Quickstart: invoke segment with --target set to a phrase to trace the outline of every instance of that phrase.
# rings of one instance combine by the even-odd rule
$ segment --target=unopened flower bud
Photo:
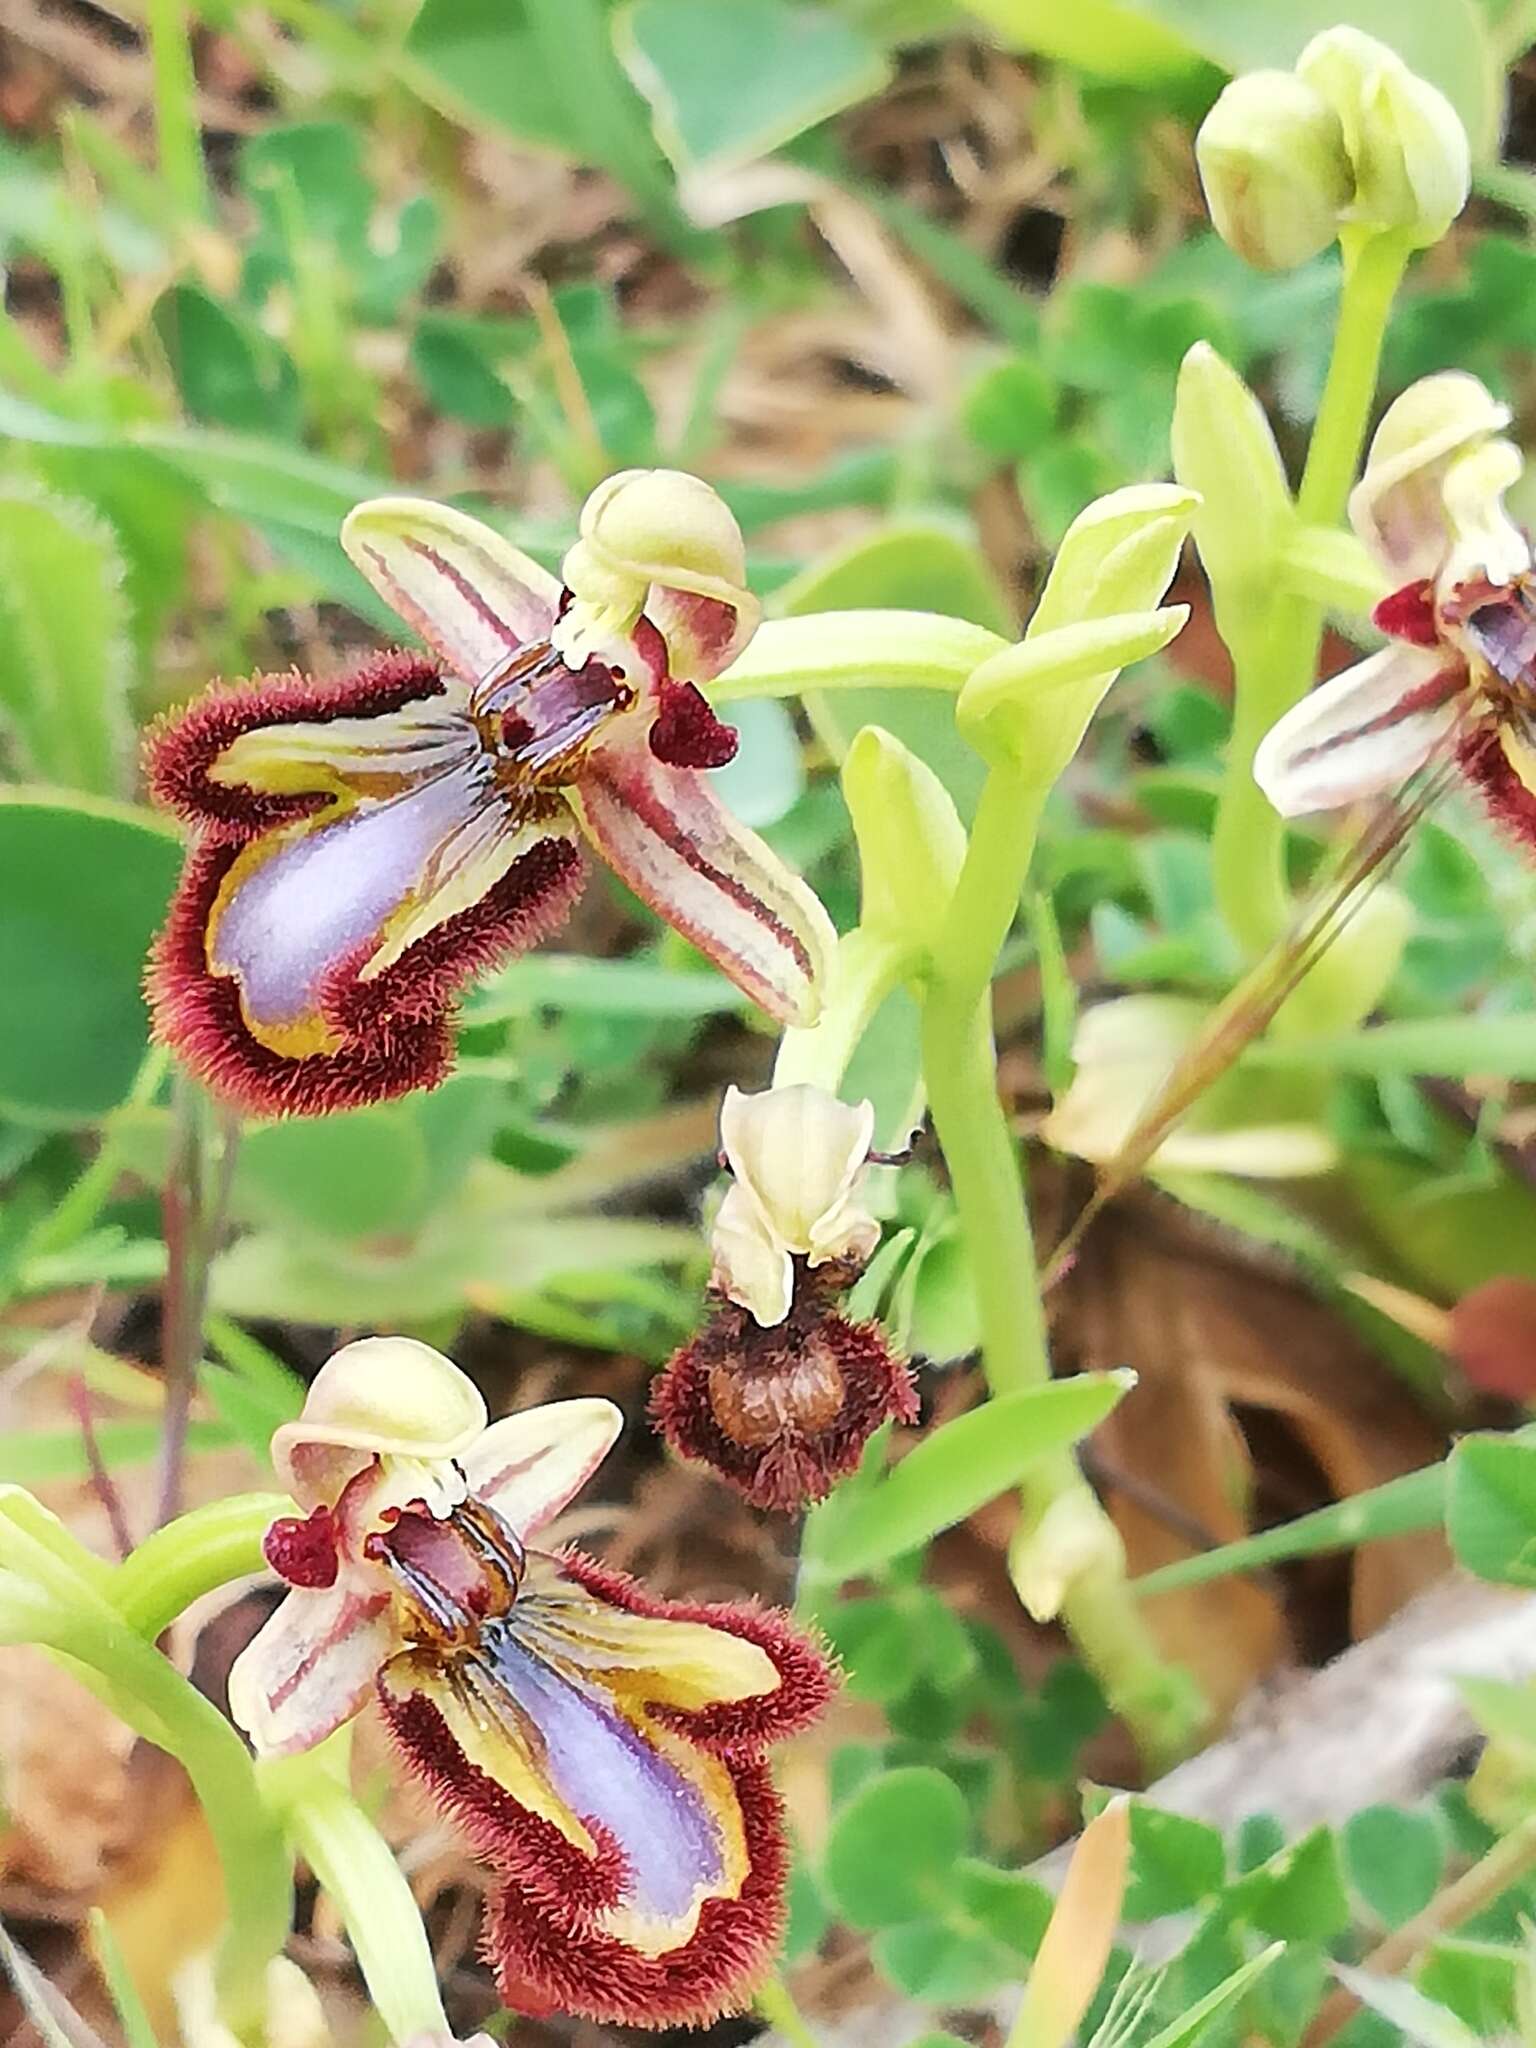
[[[1393,50],[1358,29],[1340,25],[1313,38],[1297,60],[1296,75],[1331,107],[1340,122],[1353,176],[1354,193],[1347,217],[1367,227],[1406,230],[1416,245],[1425,246],[1441,238],[1467,201],[1470,185],[1470,151],[1466,132],[1453,106],[1437,88],[1413,72]]]
[[[1125,1560],[1122,1539],[1096,1497],[1083,1485],[1057,1495],[1034,1525],[1022,1525],[1009,1551],[1009,1574],[1021,1603],[1034,1619],[1043,1623],[1055,1618],[1075,1584],[1090,1573],[1123,1573]]]
[[[860,1202],[859,1191],[873,1138],[874,1112],[868,1101],[851,1107],[819,1088],[799,1083],[750,1096],[733,1087],[727,1090],[720,1121],[721,1145],[734,1179],[717,1215],[711,1238],[713,1290],[746,1309],[765,1327],[781,1322],[790,1312],[796,1257],[813,1268],[836,1262],[863,1265],[879,1240],[879,1225]]]
[[[1328,246],[1336,237],[1341,213],[1354,195],[1354,183],[1339,116],[1320,94],[1294,73],[1264,70],[1237,77],[1225,88],[1199,130],[1196,141],[1197,163],[1213,223],[1223,240],[1256,269],[1277,271],[1296,268]]]

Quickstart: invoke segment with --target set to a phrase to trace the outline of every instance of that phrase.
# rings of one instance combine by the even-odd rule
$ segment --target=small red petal
[[[335,1584],[340,1566],[335,1518],[329,1508],[321,1504],[307,1517],[282,1517],[271,1524],[262,1543],[263,1555],[275,1573],[291,1586],[303,1588],[326,1588]]]
[[[1384,633],[1416,645],[1430,647],[1438,644],[1441,634],[1436,616],[1433,581],[1422,579],[1392,592],[1375,606],[1372,615],[1373,623]]]
[[[242,844],[279,825],[314,813],[332,800],[326,794],[265,792],[211,780],[208,771],[217,757],[240,735],[267,726],[389,714],[412,702],[442,694],[443,679],[435,662],[410,651],[392,650],[371,655],[337,679],[319,680],[301,674],[259,675],[237,684],[216,684],[191,703],[164,716],[149,729],[144,742],[145,773],[151,798],[210,836]]]
[[[649,746],[658,759],[673,767],[703,770],[723,767],[736,757],[740,736],[718,718],[695,684],[667,679],[659,685],[660,708],[649,734]]]
[[[1506,755],[1498,729],[1485,728],[1467,734],[1460,743],[1458,759],[1464,772],[1477,788],[1493,820],[1527,850],[1536,850],[1536,797],[1517,774]]]
[[[678,1455],[708,1466],[757,1507],[793,1511],[825,1497],[837,1480],[853,1470],[871,1433],[888,1417],[914,1423],[919,1410],[911,1368],[892,1351],[877,1324],[851,1321],[806,1295],[801,1280],[797,1303],[784,1323],[764,1330],[736,1304],[723,1304],[693,1341],[676,1352],[652,1387],[651,1421]]]

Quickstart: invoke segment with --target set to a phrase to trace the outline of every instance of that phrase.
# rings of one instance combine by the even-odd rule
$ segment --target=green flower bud
[[[1180,482],[1199,493],[1200,503],[1193,520],[1194,532],[1206,569],[1217,591],[1271,577],[1296,524],[1292,502],[1278,447],[1264,411],[1240,377],[1207,342],[1197,343],[1188,351],[1180,368],[1171,434],[1174,471]]]
[[[1439,240],[1466,203],[1470,187],[1470,151],[1466,132],[1452,105],[1438,89],[1414,73],[1390,48],[1357,29],[1340,25],[1312,39],[1297,61],[1296,75],[1332,108],[1340,123],[1353,174],[1354,192],[1347,218],[1368,228],[1404,230],[1419,247]]]
[[[1130,486],[1093,501],[1073,522],[1062,542],[1022,643],[1000,651],[976,667],[957,699],[956,720],[972,744],[991,760],[1010,762],[1043,788],[1052,785],[1074,755],[1095,710],[1122,667],[1158,651],[1179,632],[1188,614],[1185,607],[1156,608],[1174,572],[1198,497],[1185,489],[1161,484]]]
[[[855,736],[842,767],[842,785],[859,847],[862,897],[860,925],[896,940],[905,951],[930,944],[944,921],[966,852],[966,834],[950,794],[930,768],[881,726],[866,726]]]
[[[1196,139],[1197,162],[1212,221],[1223,240],[1249,263],[1261,270],[1289,270],[1307,261],[1335,240],[1341,214],[1354,195],[1354,180],[1339,116],[1315,89],[1291,72],[1263,70],[1238,77],[1227,86],[1202,124]]]
[[[970,742],[985,756],[1027,770],[1032,780],[1050,786],[1067,767],[1081,743],[1092,716],[1122,668],[1162,650],[1179,632],[1188,619],[1188,607],[1179,605],[1056,627],[982,663],[963,688],[956,704],[956,721]]]

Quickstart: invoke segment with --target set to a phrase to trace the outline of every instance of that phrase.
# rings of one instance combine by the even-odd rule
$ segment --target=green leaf
[[[1201,1822],[1136,1800],[1131,1807],[1132,1863],[1124,1910],[1132,1921],[1148,1920],[1193,1908],[1221,1890],[1226,1878],[1226,1854],[1221,1832]]]
[[[367,1237],[410,1229],[421,1217],[427,1182],[427,1145],[410,1103],[368,1108],[325,1118],[293,1119],[252,1129],[244,1140],[238,1171],[243,1205],[260,1220],[328,1237]]]
[[[1092,75],[1142,84],[1177,79],[1199,66],[1186,38],[1169,32],[1147,17],[1152,10],[1121,0],[1074,0],[1070,7],[1057,0],[972,0],[972,9],[1009,43],[1077,67]]]
[[[993,1399],[936,1429],[868,1493],[844,1503],[835,1496],[822,1522],[821,1565],[828,1573],[845,1579],[865,1574],[960,1521],[1015,1484],[1035,1461],[1057,1452],[1092,1431],[1134,1384],[1133,1373],[1085,1374]]]
[[[679,172],[709,174],[735,168],[771,153],[807,129],[881,90],[890,68],[879,48],[856,24],[823,5],[792,4],[792,0],[734,0],[725,8],[715,0],[633,0],[618,20],[619,51],[632,80],[651,105],[657,139]]]
[[[668,967],[652,959],[592,959],[576,954],[538,953],[514,962],[484,982],[466,1001],[466,1021],[475,1025],[524,1016],[545,1008],[569,1014],[660,1019],[691,1019],[749,1010],[751,1001],[713,969],[685,970]]]
[[[407,1249],[391,1243],[314,1241],[282,1233],[258,1232],[241,1239],[215,1262],[212,1295],[216,1307],[235,1316],[325,1325],[383,1326],[459,1316],[471,1302],[493,1311],[496,1303],[524,1297],[562,1276],[683,1261],[697,1255],[697,1237],[688,1230],[629,1218],[581,1217],[538,1219],[521,1206],[484,1201],[485,1189],[501,1179],[496,1169],[482,1167],[478,1186],[459,1204],[445,1205]]]
[[[805,791],[806,775],[800,741],[787,707],[777,699],[748,700],[732,708],[724,721],[737,731],[741,742],[736,758],[712,774],[711,782],[724,803],[741,822],[759,831],[776,824],[789,812]]]
[[[1341,1036],[1302,1038],[1256,1044],[1245,1057],[1245,1064],[1306,1068],[1336,1074],[1436,1076],[1462,1081],[1469,1073],[1518,1080],[1536,1080],[1536,1013],[1518,1013],[1393,1021]]]
[[[1176,2019],[1143,2044],[1143,2048],[1188,2048],[1201,2037],[1207,2023],[1242,1995],[1256,1978],[1283,1952],[1283,1944],[1277,1942],[1236,1969]]]
[[[127,702],[130,669],[129,616],[124,594],[124,565],[113,533],[86,503],[50,494],[17,477],[0,481],[0,728],[8,733],[23,774],[102,795],[120,793],[130,773],[132,731]]]
[[[178,282],[161,295],[154,308],[154,324],[188,413],[202,423],[253,432],[296,433],[299,423],[298,377],[286,352],[260,329],[195,285]]]
[[[900,1925],[944,1906],[948,1878],[964,1848],[970,1827],[965,1798],[951,1778],[936,1769],[914,1766],[890,1771],[865,1783],[835,1817],[827,1842],[823,1870],[826,1891],[835,1911],[851,1927],[870,1930]]]
[[[830,1914],[814,1874],[797,1854],[792,1867],[787,1892],[787,1919],[782,1951],[785,1963],[791,1965],[815,1955],[830,1925]]]
[[[72,1126],[97,1120],[125,1098],[146,1051],[148,1026],[140,989],[146,950],[165,911],[182,856],[175,833],[148,814],[105,802],[20,791],[0,793],[0,872],[7,880],[0,902],[0,1108],[20,1121]]]
[[[956,1866],[953,1879],[954,1900],[959,1910],[1012,1952],[1016,1959],[1033,1959],[1049,1923],[1054,1904],[1052,1894],[1025,1871],[1000,1869],[977,1858],[967,1857]]]
[[[1331,1940],[1349,1925],[1350,1911],[1344,1884],[1337,1840],[1330,1829],[1321,1826],[1281,1851],[1227,1889],[1222,1900],[1223,1911],[1279,1941],[1306,1942]]]
[[[654,226],[675,246],[692,239],[676,209],[665,167],[649,130],[646,107],[614,55],[609,13],[599,0],[424,0],[406,40],[413,84],[460,119],[487,120],[523,140],[606,168],[640,200]]]
[[[991,367],[971,386],[962,404],[962,420],[967,432],[980,448],[998,460],[1017,461],[1029,458],[1053,430],[1060,394],[1034,357],[1020,355]]]
[[[937,1919],[884,1929],[876,1935],[871,1947],[872,1959],[883,1976],[903,1993],[941,2007],[971,2004],[1019,1976],[1018,1958],[992,1935]]]
[[[0,1483],[20,1484],[30,1487],[56,1479],[86,1477],[90,1467],[81,1431],[77,1427],[28,1433],[10,1432],[0,1447]],[[159,1453],[163,1432],[159,1421],[124,1421],[97,1422],[93,1432],[97,1451],[108,1470],[148,1462]],[[192,1450],[224,1448],[238,1440],[236,1432],[221,1422],[195,1422],[189,1426],[188,1443]]]
[[[1403,1925],[1426,1906],[1437,1890],[1445,1860],[1445,1843],[1441,1830],[1430,1817],[1378,1804],[1353,1814],[1343,1828],[1342,1841],[1349,1879],[1355,1891],[1377,1917],[1393,1928]]]
[[[1450,1457],[1446,1528],[1457,1562],[1483,1579],[1526,1586],[1536,1585],[1536,1445],[1501,1436],[1477,1435],[1462,1439]]]

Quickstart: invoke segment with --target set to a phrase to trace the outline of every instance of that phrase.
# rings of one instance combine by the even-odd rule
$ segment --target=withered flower
[[[484,1945],[504,2000],[516,2009],[643,2026],[701,2024],[744,2004],[773,1954],[783,1921],[787,1847],[766,1753],[821,1712],[834,1684],[825,1658],[783,1615],[748,1605],[694,1605],[654,1599],[629,1578],[575,1552],[542,1552],[532,1541],[594,1473],[622,1424],[605,1399],[568,1399],[490,1424],[477,1389],[446,1357],[408,1338],[371,1338],[344,1347],[317,1375],[300,1418],[273,1437],[273,1461],[303,1514],[273,1524],[265,1554],[291,1590],[230,1672],[230,1710],[263,1756],[309,1749],[373,1698],[406,1765],[495,1872]]]
[[[752,1096],[728,1089],[721,1115],[722,1152],[734,1176],[712,1232],[711,1314],[699,1334],[673,1356],[654,1384],[650,1412],[658,1429],[678,1455],[707,1465],[756,1506],[791,1510],[825,1497],[837,1479],[853,1470],[870,1435],[886,1418],[915,1422],[919,1405],[911,1369],[892,1350],[877,1323],[850,1321],[835,1305],[876,1248],[880,1226],[859,1201],[873,1134],[873,1110],[868,1101],[853,1109],[817,1088],[797,1084]]]

